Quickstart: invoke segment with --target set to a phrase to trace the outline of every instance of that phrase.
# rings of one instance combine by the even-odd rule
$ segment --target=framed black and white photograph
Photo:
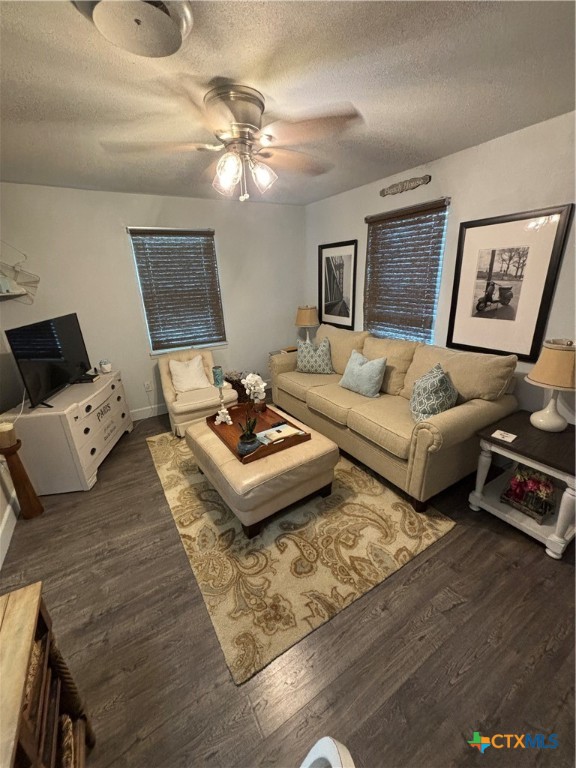
[[[358,240],[351,240],[319,246],[319,318],[321,323],[326,323],[341,328],[354,329],[356,273],[357,247]]]
[[[447,346],[460,349],[505,354],[517,354],[520,360],[535,362],[540,351],[561,261],[567,238],[573,205],[569,204],[550,208],[461,223],[448,332]]]

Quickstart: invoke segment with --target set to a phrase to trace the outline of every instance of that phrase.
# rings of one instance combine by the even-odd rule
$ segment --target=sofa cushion
[[[387,360],[383,359],[368,360],[363,354],[353,349],[343,376],[340,382],[340,386],[367,397],[373,398],[379,396]]]
[[[365,397],[349,390],[343,388],[337,383],[335,383],[309,389],[306,399],[306,403],[310,409],[318,412],[335,422],[342,425],[346,425],[348,413],[351,408],[366,402]]]
[[[379,398],[368,402],[364,401],[350,410],[348,414],[347,425],[349,429],[403,460],[408,459],[412,435],[415,425],[414,421],[410,412],[408,401],[401,397],[389,395],[383,395]]]
[[[427,373],[414,383],[412,395],[410,401],[410,410],[415,422],[424,421],[429,417],[451,409],[457,403],[458,393],[449,377],[438,363]]]
[[[303,373],[296,371],[290,371],[278,375],[277,380],[277,387],[305,403],[307,391],[311,388],[339,382],[340,378],[339,374],[313,374]]]
[[[410,399],[415,381],[429,371],[435,364],[439,363],[450,378],[459,393],[458,403],[477,398],[491,401],[496,400],[505,394],[515,371],[517,355],[502,356],[453,350],[431,345],[421,345],[416,348],[413,360],[406,374],[404,386],[400,394],[405,398]]]
[[[316,336],[317,342],[327,337],[330,343],[332,367],[336,373],[343,374],[353,349],[362,352],[365,340],[370,334],[366,331],[355,332],[323,324],[318,329]]]
[[[377,338],[373,336],[368,336],[364,343],[362,353],[370,360],[381,358],[386,358],[386,368],[381,389],[385,394],[398,395],[402,389],[406,373],[413,359],[415,349],[422,344],[419,342],[387,338]]]
[[[331,361],[330,348],[330,343],[328,339],[324,339],[316,346],[310,341],[297,340],[297,371],[305,373],[322,374],[329,374],[333,372]]]

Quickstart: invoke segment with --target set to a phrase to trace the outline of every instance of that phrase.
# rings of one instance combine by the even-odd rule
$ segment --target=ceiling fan
[[[217,162],[212,185],[220,194],[231,197],[239,185],[239,201],[249,200],[249,178],[260,193],[266,192],[278,178],[272,166],[314,176],[327,172],[333,166],[290,147],[312,142],[342,132],[363,119],[351,104],[323,114],[295,121],[277,120],[262,126],[265,103],[264,96],[254,88],[239,84],[224,83],[210,89],[204,96],[201,114],[204,122],[216,137],[217,143],[194,142],[172,143],[120,144],[102,143],[105,148],[115,152],[161,150],[174,152],[189,151],[225,152]]]

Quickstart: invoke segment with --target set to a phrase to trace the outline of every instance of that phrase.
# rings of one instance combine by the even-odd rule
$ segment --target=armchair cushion
[[[211,382],[208,379],[204,370],[203,359],[199,354],[189,360],[185,361],[170,359],[169,364],[173,387],[177,393],[184,393],[193,390],[204,389],[211,386]]]
[[[219,389],[210,384],[208,387],[189,391],[178,394],[176,399],[171,405],[171,410],[176,414],[193,413],[197,410],[214,407],[215,411],[219,409]],[[226,382],[223,388],[223,397],[225,406],[235,404],[237,400],[237,394],[232,388],[230,384]]]

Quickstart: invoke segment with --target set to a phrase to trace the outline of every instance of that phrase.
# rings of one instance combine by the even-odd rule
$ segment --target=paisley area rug
[[[332,496],[294,505],[269,521],[259,536],[249,540],[243,534],[240,523],[201,473],[185,441],[170,434],[163,434],[148,439],[149,447],[185,550],[234,681],[239,684],[247,680],[271,661],[388,577],[448,532],[455,523],[430,508],[426,514],[416,514],[410,505],[389,488],[349,461],[341,458],[337,466]]]

